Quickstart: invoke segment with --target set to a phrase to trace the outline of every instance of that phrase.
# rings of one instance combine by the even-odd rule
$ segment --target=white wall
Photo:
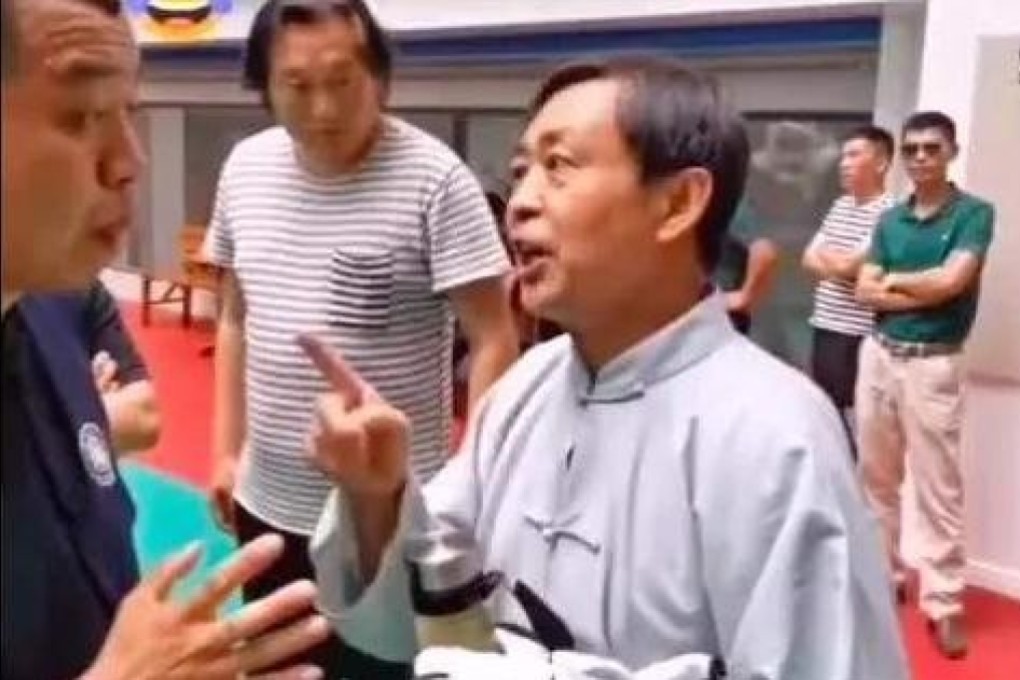
[[[964,137],[970,128],[973,106],[972,102],[976,78],[979,37],[997,35],[1008,36],[1020,33],[1020,0],[927,0],[927,15],[918,99],[918,109],[934,108],[942,110],[953,117]],[[956,168],[957,177],[965,179],[970,159],[969,147],[964,143]]]
[[[969,546],[974,559],[975,578],[988,585],[1020,597],[1020,410],[1020,256],[1020,185],[1016,173],[1016,161],[1020,156],[1020,16],[1012,38],[982,38],[975,75],[973,107],[969,112],[969,126],[963,127],[968,157],[962,176],[963,185],[994,202],[997,212],[995,239],[985,269],[981,304],[968,351],[971,402],[965,428],[969,508]]]
[[[878,5],[918,4],[918,0],[689,0],[683,2],[652,0],[510,0],[371,0],[371,4],[388,26],[397,30],[418,31],[436,31],[504,26],[532,27],[544,24],[583,25],[610,21],[616,23],[643,22],[682,19],[688,24],[693,20],[708,22],[732,21],[743,15],[749,18],[770,18],[792,15],[802,18],[813,16],[850,16],[872,14]]]
[[[874,122],[892,131],[897,130],[906,116],[913,112],[917,103],[924,39],[926,8],[924,4],[888,6],[884,8],[875,95]],[[890,189],[899,196],[908,188],[902,165],[897,159],[890,177]]]
[[[964,462],[967,484],[967,535],[971,582],[1020,599],[1020,377],[1010,370],[1020,339],[1017,323],[1007,315],[1016,314],[1016,291],[1020,290],[1020,221],[1015,163],[1020,156],[1020,114],[1010,112],[1005,97],[1020,98],[1020,0],[928,0],[925,11],[894,11],[884,31],[876,94],[876,119],[895,130],[909,112],[920,109],[939,109],[957,121],[962,152],[954,168],[954,177],[964,186],[993,200],[999,209],[996,238],[985,274],[984,294],[967,359],[972,368],[967,380],[968,405],[964,425]],[[992,62],[986,62],[979,71],[979,46],[987,36],[1016,36],[1001,47],[992,82],[978,87],[980,76],[988,77]],[[923,34],[923,50],[916,56],[916,34]],[[909,531],[904,539],[907,555],[914,552]],[[913,511],[908,506],[906,527],[911,525]],[[977,97],[979,90],[994,95]]]
[[[184,172],[185,166],[185,127],[183,109],[170,107],[159,107],[146,110],[149,134],[149,162],[148,167],[150,192],[147,198],[150,212],[149,217],[149,251],[143,261],[159,266],[165,263],[176,263],[179,259],[176,239],[185,220]]]
[[[624,24],[638,22],[648,26],[650,21],[676,21],[710,23],[747,19],[782,18],[787,16],[817,17],[873,15],[877,6],[917,4],[924,0],[688,0],[680,1],[645,0],[493,0],[367,0],[389,30],[436,33],[517,26],[524,28],[534,28],[546,25]],[[260,4],[257,0],[237,0],[231,15],[219,17],[213,28],[201,36],[201,40],[240,40],[246,36],[255,12]],[[157,43],[166,40],[142,14],[133,21],[137,38],[143,43]]]

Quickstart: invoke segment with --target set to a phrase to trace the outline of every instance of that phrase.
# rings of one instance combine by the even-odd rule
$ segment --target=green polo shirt
[[[971,252],[983,259],[992,240],[994,209],[988,202],[958,190],[937,213],[921,221],[913,212],[913,199],[892,208],[882,216],[872,241],[869,260],[887,272],[915,272],[942,266],[954,252]],[[885,312],[877,314],[877,331],[890,338],[899,341],[955,344],[965,342],[973,323],[979,295],[979,285],[974,285],[958,297],[935,307],[904,312]]]

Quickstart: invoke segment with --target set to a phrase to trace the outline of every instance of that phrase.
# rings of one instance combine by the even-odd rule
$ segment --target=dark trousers
[[[265,573],[250,581],[243,589],[243,596],[247,603],[269,595],[281,587],[301,579],[314,579],[314,570],[308,553],[309,539],[303,536],[287,532],[271,526],[250,514],[241,505],[235,505],[235,516],[237,536],[242,545],[266,533],[276,533],[284,539],[285,547],[282,557]],[[321,668],[328,680],[408,680],[411,676],[410,666],[383,661],[362,653],[346,645],[334,634],[329,640],[280,665],[280,669],[297,664],[312,664]]]
[[[863,337],[815,328],[813,334],[811,360],[811,372],[814,380],[830,398],[837,408],[851,441],[851,446],[856,459],[856,448],[852,426],[847,419],[847,411],[853,408],[858,371],[858,357]]]

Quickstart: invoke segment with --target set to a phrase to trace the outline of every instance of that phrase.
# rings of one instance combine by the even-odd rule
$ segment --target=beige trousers
[[[899,554],[901,513],[900,490],[908,465],[916,496],[921,610],[932,620],[961,612],[966,558],[963,538],[964,516],[964,490],[961,467],[961,426],[963,406],[962,354],[953,354],[919,358],[897,358],[871,337],[862,344],[856,393],[859,457],[859,469],[866,496],[882,526],[894,573],[901,575],[904,568]]]

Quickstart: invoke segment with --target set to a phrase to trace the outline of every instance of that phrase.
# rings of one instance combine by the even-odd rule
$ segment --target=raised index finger
[[[354,408],[360,406],[367,395],[372,395],[371,390],[364,381],[350,365],[346,362],[338,351],[331,347],[323,340],[311,334],[302,334],[297,337],[297,342],[330,385],[335,390],[341,395],[349,408]]]

